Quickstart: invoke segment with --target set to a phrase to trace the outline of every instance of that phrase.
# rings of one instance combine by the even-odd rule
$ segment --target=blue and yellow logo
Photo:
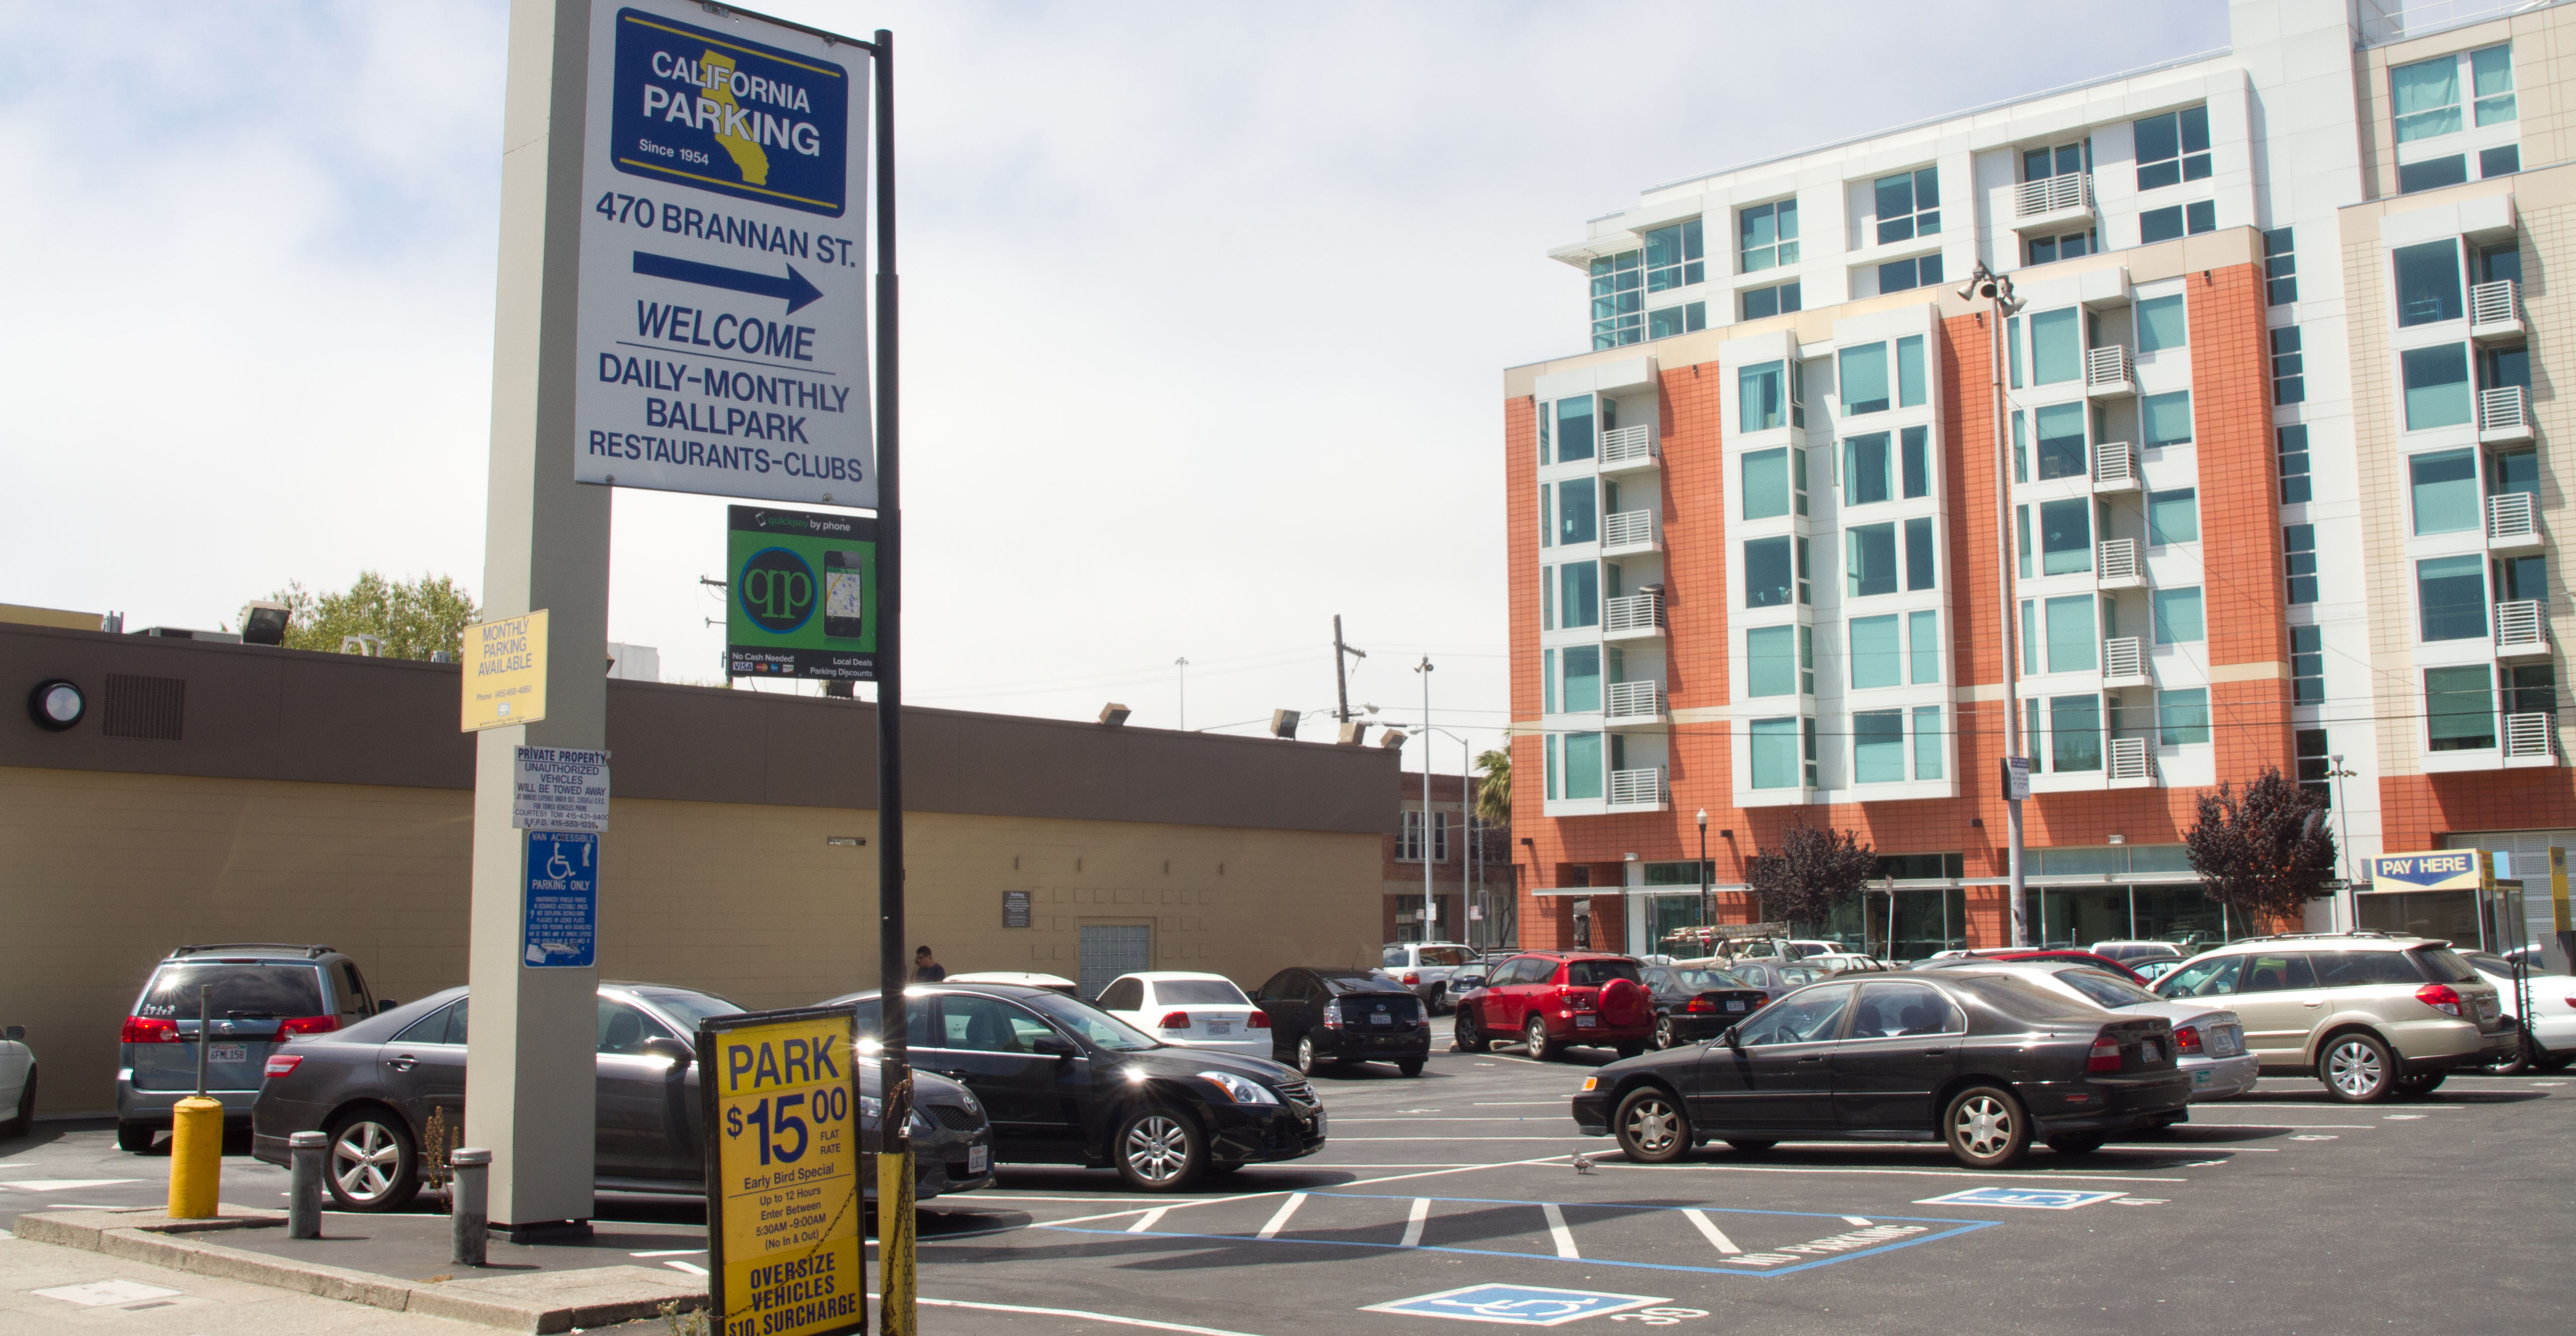
[[[846,210],[850,77],[842,66],[678,23],[644,11],[625,9],[618,14],[610,154],[618,171],[837,218]]]

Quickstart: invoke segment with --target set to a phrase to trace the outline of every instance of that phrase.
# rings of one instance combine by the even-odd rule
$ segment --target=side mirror
[[[678,1066],[685,1067],[695,1061],[694,1047],[683,1040],[668,1036],[656,1036],[643,1041],[639,1051],[645,1055],[666,1058]]]
[[[1256,1004],[1261,1003],[1264,999],[1263,992],[1258,988],[1247,991],[1247,996],[1248,1000]]]
[[[1731,1025],[1721,1034],[1721,1041],[1731,1049],[1741,1049],[1740,1025]]]
[[[402,1004],[398,1001],[388,998],[377,999],[375,1014],[380,1015],[392,1011]]]
[[[4,1032],[0,1032],[0,1037],[10,1041],[23,1041],[27,1032],[23,1025],[10,1025]]]
[[[1071,1041],[1058,1034],[1047,1034],[1034,1037],[1030,1042],[1031,1051],[1037,1054],[1065,1058],[1071,1058],[1077,1055],[1077,1049]]]

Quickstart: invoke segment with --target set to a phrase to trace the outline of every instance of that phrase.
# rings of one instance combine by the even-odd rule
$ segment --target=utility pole
[[[1184,656],[1174,660],[1178,674],[1178,702],[1179,728],[1186,731],[1186,667],[1189,661]]]
[[[1417,828],[1424,870],[1424,907],[1423,928],[1426,940],[1432,940],[1432,930],[1436,923],[1436,902],[1434,898],[1431,830],[1432,812],[1432,740],[1429,695],[1430,674],[1435,668],[1425,655],[1414,670],[1421,676],[1423,699],[1422,809]]]
[[[1365,651],[1346,645],[1343,640],[1340,614],[1335,614],[1333,619],[1337,698],[1337,722],[1347,724],[1350,718],[1347,697],[1347,676],[1345,656],[1367,658]]]
[[[1998,772],[2004,783],[2008,809],[2009,843],[2008,848],[2009,906],[2013,946],[2028,946],[2023,802],[2011,762],[2023,757],[2020,702],[2017,698],[2017,624],[2015,614],[2015,559],[2008,465],[2005,321],[2024,304],[2014,296],[2011,279],[1994,275],[1981,260],[1960,293],[1964,301],[1982,296],[1990,300],[1990,374],[1995,466],[1995,516],[1998,547],[1999,645],[2002,663],[2005,759]],[[2026,769],[2019,778],[2026,784]]]

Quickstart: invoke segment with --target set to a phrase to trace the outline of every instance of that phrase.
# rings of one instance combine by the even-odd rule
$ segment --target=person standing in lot
[[[916,948],[914,982],[940,982],[946,977],[946,969],[937,963],[929,946],[923,945]]]

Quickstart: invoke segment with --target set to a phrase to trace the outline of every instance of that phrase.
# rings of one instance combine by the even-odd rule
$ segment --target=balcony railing
[[[2134,393],[2134,379],[2130,354],[2125,345],[2114,344],[2093,349],[2086,354],[2086,385],[2088,393]]]
[[[2018,220],[2076,210],[2091,210],[2093,203],[2090,173],[2072,173],[2024,183],[2017,188],[2015,199],[2015,215]]]
[[[2094,481],[2098,490],[2119,490],[2137,487],[2139,483],[2135,448],[2128,442],[2112,442],[2096,445]]]
[[[2519,332],[2522,315],[2517,281],[2511,280],[2498,280],[2474,285],[2470,290],[2470,316],[2473,335],[2483,333],[2491,329]]]
[[[1610,807],[1660,807],[1666,801],[1664,789],[1665,772],[1662,766],[1611,772],[1607,802]]]
[[[2480,391],[2478,397],[2478,423],[2481,433],[2509,433],[2528,435],[2532,427],[2527,415],[2526,389],[2521,386],[2505,386]]]
[[[1603,626],[1604,632],[1641,631],[1660,629],[1664,624],[1662,598],[1660,594],[1650,592],[1607,599]]]
[[[2488,541],[2492,545],[2507,545],[2538,540],[2535,499],[2531,493],[2515,491],[2495,494],[2486,498],[2486,517]]]
[[[2107,679],[2144,679],[2146,675],[2146,659],[2141,638],[2132,636],[2108,638],[2103,642],[2103,676]]]
[[[2116,737],[2111,740],[2109,779],[2114,783],[2128,782],[2139,783],[2151,781],[2153,777],[2153,762],[2147,739],[2142,737]]]
[[[1611,429],[1602,433],[1599,463],[1604,466],[1646,464],[1659,459],[1659,446],[1653,424],[1640,424],[1632,426]]]
[[[2547,652],[2548,644],[2545,604],[2538,599],[2498,602],[2495,606],[2494,641],[2499,653]]]
[[[2509,760],[2555,757],[2556,752],[2556,735],[2553,715],[2545,712],[2512,714],[2505,716],[2505,758]]]
[[[1617,682],[1609,686],[1607,714],[1614,719],[1652,717],[1662,714],[1662,694],[1658,683],[1652,681]]]
[[[2097,582],[2103,585],[2133,584],[2139,581],[2140,575],[2136,558],[2136,539],[2117,539],[2104,541],[2098,545]]]
[[[1606,517],[1602,527],[1602,543],[1607,547],[1650,546],[1655,542],[1654,513],[1647,509],[1615,513]]]

